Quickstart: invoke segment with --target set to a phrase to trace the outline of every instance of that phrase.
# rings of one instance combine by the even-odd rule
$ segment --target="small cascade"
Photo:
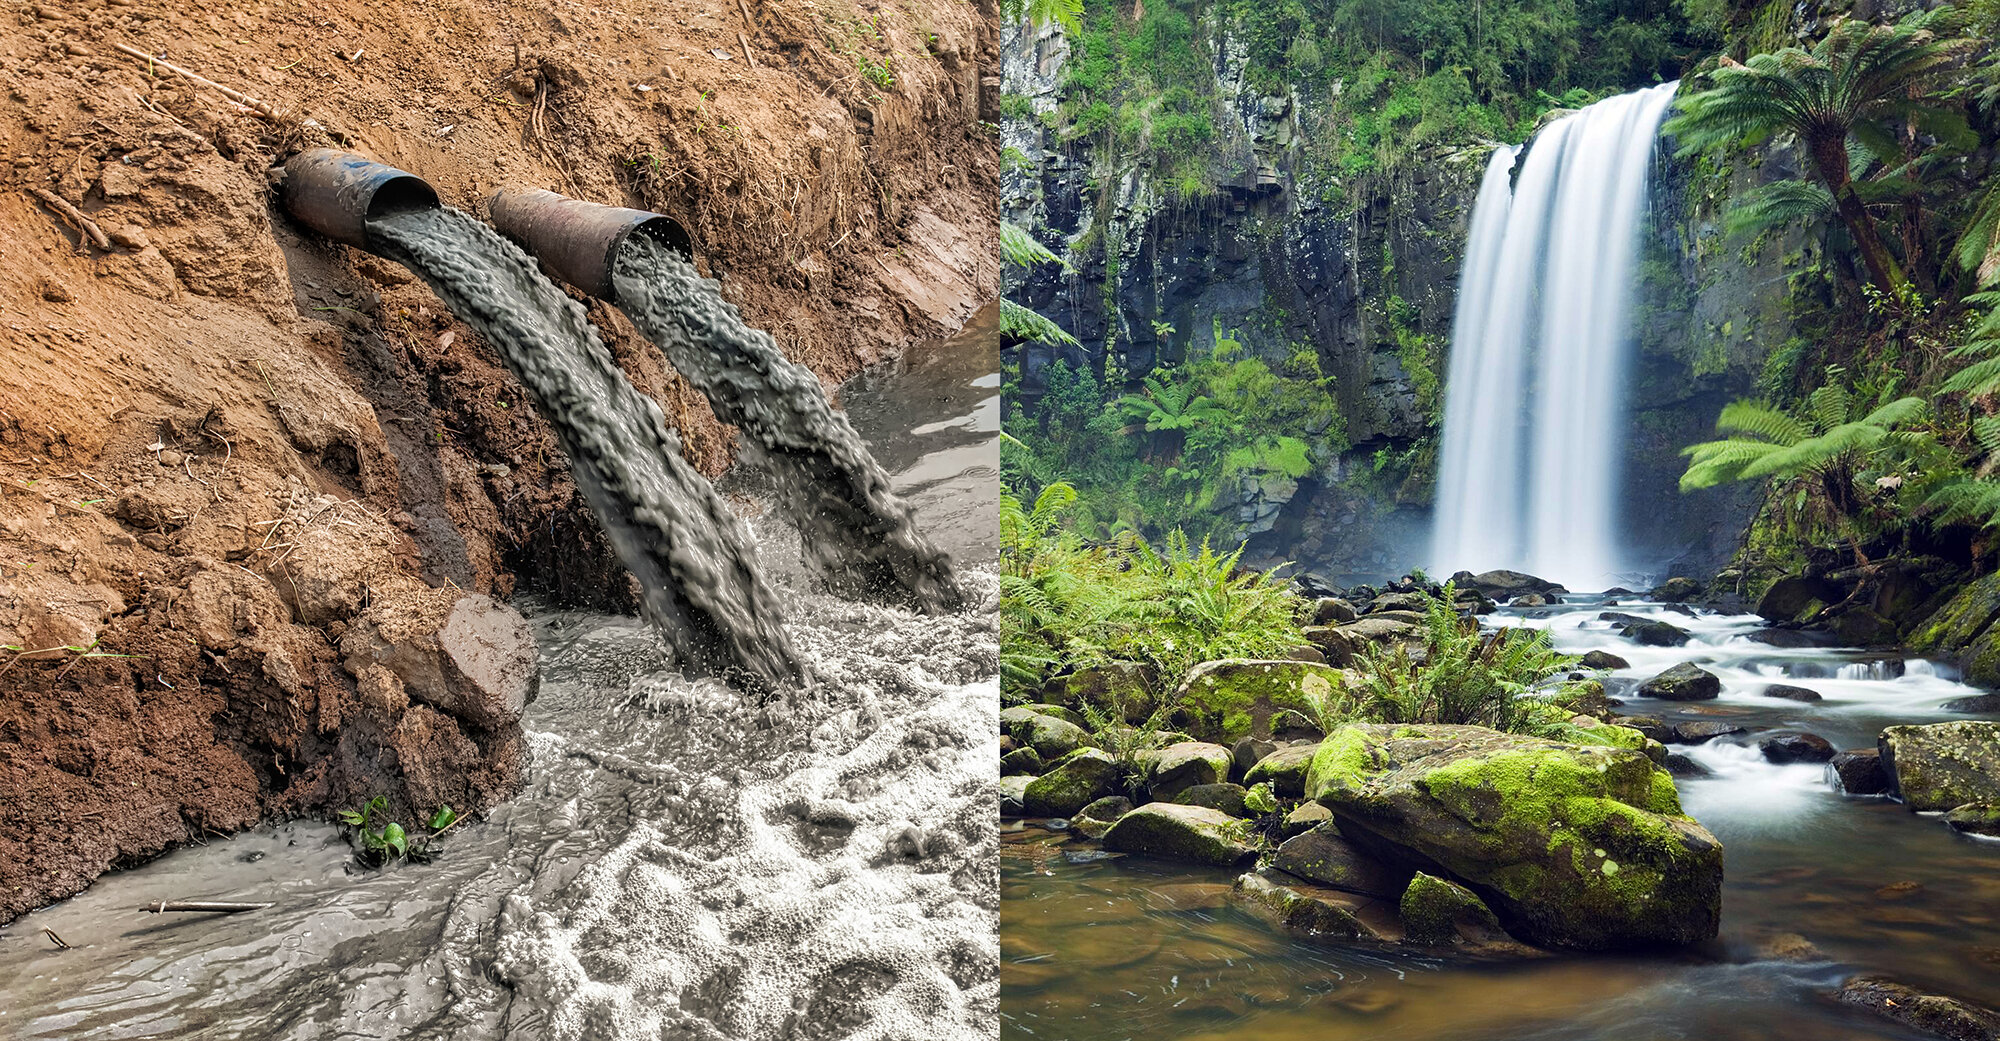
[[[1549,125],[1525,146],[1496,148],[1477,197],[1455,316],[1431,560],[1437,570],[1517,568],[1579,588],[1602,588],[1624,567],[1616,517],[1626,362],[1632,337],[1628,319],[1636,281],[1636,260],[1656,139],[1678,83],[1668,83],[1601,101]]]

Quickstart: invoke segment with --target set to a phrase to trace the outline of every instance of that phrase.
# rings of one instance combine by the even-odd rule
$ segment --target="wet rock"
[[[1882,764],[1900,799],[1914,811],[1947,810],[1971,802],[2000,802],[2000,721],[1956,721],[1936,724],[1888,727],[1877,738]]]
[[[1424,646],[1426,631],[1420,619],[1414,620],[1392,614],[1367,616],[1353,623],[1340,627],[1337,631],[1347,636],[1359,646],[1369,644],[1387,646],[1399,644],[1412,649]]]
[[[1766,685],[1762,692],[1763,696],[1808,703],[1821,701],[1822,697],[1819,693],[1808,688],[1780,683]]]
[[[1072,817],[1084,807],[1117,791],[1123,770],[1112,756],[1096,749],[1079,749],[1052,763],[1048,771],[1025,786],[1022,792],[1023,815],[1046,817]]]
[[[1665,743],[1673,738],[1674,728],[1657,717],[1649,716],[1612,716],[1608,720],[1611,724],[1625,727],[1639,731],[1646,738]]]
[[[1689,577],[1672,577],[1652,589],[1648,595],[1650,599],[1664,603],[1682,603],[1698,595],[1702,588],[1701,583]]]
[[[1353,604],[1343,599],[1332,597],[1315,600],[1310,621],[1317,626],[1334,626],[1354,621],[1359,617],[1359,612]]]
[[[1055,682],[1058,691],[1053,695],[1066,706],[1098,705],[1105,707],[1124,706],[1129,718],[1134,715],[1141,718],[1153,708],[1159,683],[1158,671],[1153,665],[1131,662],[1114,662],[1078,670]],[[1070,718],[1070,722],[1083,723],[1081,718]]]
[[[1402,592],[1400,593],[1386,593],[1378,596],[1369,603],[1365,614],[1372,615],[1394,611],[1411,612],[1421,615],[1429,609],[1430,598],[1420,593]]]
[[[1846,795],[1880,795],[1890,792],[1890,780],[1882,765],[1879,752],[1875,747],[1838,752],[1830,759],[1828,768],[1837,788]]]
[[[1037,779],[1031,775],[1022,774],[1001,777],[999,783],[1000,816],[1004,819],[1014,819],[1027,816],[1024,795],[1027,785]]]
[[[1825,622],[1827,628],[1839,642],[1854,646],[1869,647],[1891,646],[1899,641],[1900,629],[1895,623],[1868,607],[1856,604],[1849,606]]]
[[[1746,728],[1736,724],[1715,720],[1698,720],[1676,723],[1671,728],[1671,735],[1667,740],[1672,743],[1695,745],[1704,743],[1718,737],[1746,732]]]
[[[1292,809],[1285,817],[1279,829],[1281,841],[1292,839],[1322,824],[1330,824],[1332,820],[1331,812],[1316,802],[1306,801]]]
[[[1321,654],[1326,664],[1342,668],[1351,663],[1358,652],[1367,645],[1367,641],[1343,628],[1324,626],[1310,626],[1303,629],[1304,636]]]
[[[1721,691],[1721,683],[1718,677],[1692,663],[1680,663],[1641,683],[1636,691],[1640,696],[1677,701],[1711,700],[1717,698]]]
[[[1966,834],[1993,837],[2000,837],[2000,803],[1971,803],[1954,808],[1944,816],[1945,823],[1955,831]]]
[[[1219,745],[1196,741],[1175,743],[1162,749],[1140,752],[1137,757],[1144,774],[1148,791],[1154,799],[1170,799],[1179,792],[1196,785],[1211,785],[1228,780],[1231,759],[1229,750]]]
[[[1230,745],[1244,736],[1270,738],[1273,717],[1287,709],[1310,713],[1307,696],[1333,693],[1343,683],[1338,670],[1325,665],[1283,660],[1227,659],[1198,664],[1177,692],[1176,724],[1199,739]]]
[[[1981,694],[1950,699],[1939,706],[1942,711],[1975,714],[2000,714],[2000,694]]]
[[[1451,580],[1457,588],[1475,590],[1483,595],[1498,601],[1510,600],[1514,597],[1528,594],[1559,595],[1569,591],[1561,585],[1516,571],[1498,569],[1477,574],[1461,572],[1455,574]]]
[[[1001,710],[1000,721],[1004,733],[1016,742],[1017,747],[1033,748],[1044,761],[1053,761],[1092,743],[1090,735],[1077,724],[1042,712],[1031,706],[1016,706]]]
[[[1749,634],[1748,640],[1781,649],[1796,649],[1831,646],[1839,642],[1830,634],[1814,631],[1791,629],[1763,629]]]
[[[1710,776],[1713,772],[1684,753],[1670,753],[1662,765],[1676,778],[1697,778]]]
[[[394,677],[410,700],[430,705],[481,730],[497,730],[514,725],[538,689],[539,673],[536,645],[524,619],[512,609],[483,595],[458,596],[455,591],[417,587],[383,594],[351,624],[340,642],[344,668],[356,678],[387,682],[384,672]]]
[[[1569,744],[1467,726],[1351,725],[1323,741],[1308,778],[1308,793],[1332,811],[1344,837],[1371,856],[1444,871],[1479,894],[1513,934],[1533,943],[1596,950],[1701,942],[1715,936],[1719,921],[1723,850],[1713,836],[1682,812],[1672,778],[1638,750]]]
[[[1770,621],[1783,622],[1803,620],[1816,614],[1828,604],[1837,602],[1845,597],[1837,587],[1823,579],[1792,576],[1777,580],[1765,592],[1754,609],[1756,614]]]
[[[1508,602],[1509,607],[1529,608],[1542,607],[1562,603],[1560,597],[1551,598],[1542,594],[1527,594],[1515,597]]]
[[[1028,712],[1052,717],[1079,727],[1085,727],[1088,723],[1083,715],[1071,707],[1048,703],[1031,703],[1016,707]]]
[[[1313,884],[1259,868],[1238,877],[1232,895],[1251,913],[1299,937],[1351,940],[1379,940],[1387,938],[1364,921],[1358,913],[1368,902],[1351,894]]]
[[[1001,772],[1003,776],[1014,774],[1039,774],[1043,771],[1045,764],[1039,753],[1032,747],[1021,747],[1003,755],[1001,759]]]
[[[1097,821],[1108,823],[1113,822],[1135,807],[1130,799],[1122,796],[1107,796],[1090,802],[1075,814],[1075,819]]]
[[[1925,621],[1912,627],[1910,643],[1913,650],[1947,654],[1963,671],[1968,682],[1990,687],[2000,685],[2000,571],[1982,577],[1964,587]]]
[[[1682,646],[1690,642],[1692,635],[1686,630],[1667,622],[1656,620],[1642,620],[1624,626],[1620,631],[1622,635],[1643,646],[1669,647]]]
[[[1236,818],[1247,818],[1253,816],[1247,809],[1245,803],[1247,791],[1243,786],[1231,783],[1214,783],[1189,786],[1176,794],[1169,801],[1181,804],[1215,809]]]
[[[1475,942],[1486,942],[1503,933],[1496,915],[1477,895],[1460,885],[1419,871],[1411,879],[1401,895],[1398,906],[1408,942],[1430,945],[1448,944],[1463,939]]]
[[[1759,739],[1758,746],[1766,760],[1778,764],[1785,764],[1805,762],[1829,762],[1837,752],[1830,742],[1816,735],[1808,733],[1780,733]]]
[[[1993,1041],[2000,1036],[2000,1014],[1990,1009],[1946,996],[1925,993],[1905,984],[1881,976],[1855,976],[1844,981],[1835,995],[1841,1002],[1869,1009],[1889,1019],[1952,1041]]]
[[[1139,807],[1122,816],[1102,837],[1106,849],[1179,861],[1220,866],[1234,865],[1254,856],[1256,852],[1246,823],[1210,808],[1158,802]]]
[[[1591,650],[1582,656],[1579,663],[1583,668],[1595,670],[1616,670],[1630,668],[1630,663],[1627,659],[1602,650]]]
[[[1280,796],[1296,798],[1304,795],[1306,776],[1318,746],[1310,744],[1290,746],[1276,750],[1261,760],[1245,774],[1245,784],[1250,785],[1268,781],[1272,784],[1274,792]]]
[[[1759,953],[1764,959],[1803,962],[1824,960],[1825,956],[1821,950],[1800,934],[1793,932],[1786,932],[1772,935],[1759,944]]]
[[[1231,749],[1233,776],[1242,777],[1257,763],[1280,747],[1276,741],[1262,738],[1244,737],[1235,742]]]
[[[1338,830],[1329,823],[1283,841],[1271,862],[1272,866],[1289,874],[1328,887],[1386,899],[1396,899],[1402,892],[1411,874],[1410,868],[1393,866],[1363,854],[1339,835]],[[1331,811],[1316,803],[1307,803],[1321,810],[1325,821],[1332,821]]]

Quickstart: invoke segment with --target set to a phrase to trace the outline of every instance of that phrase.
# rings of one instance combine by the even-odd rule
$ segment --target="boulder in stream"
[[[1594,670],[1614,670],[1630,668],[1630,662],[1623,657],[1601,650],[1591,650],[1581,657],[1579,663],[1584,668]]]
[[[1182,741],[1160,749],[1139,752],[1136,758],[1145,775],[1147,789],[1154,799],[1170,799],[1183,790],[1198,785],[1210,785],[1227,781],[1230,772],[1231,752],[1220,745],[1198,741]]]
[[[1559,584],[1517,571],[1497,569],[1476,574],[1461,571],[1453,575],[1452,582],[1460,589],[1473,589],[1494,600],[1505,601],[1526,594],[1559,595],[1569,591]]]
[[[1845,595],[1839,588],[1822,578],[1809,578],[1802,576],[1792,576],[1778,579],[1765,591],[1755,607],[1755,613],[1771,622],[1791,622],[1814,616],[1828,604],[1840,601]]]
[[[1252,785],[1267,781],[1272,784],[1274,792],[1280,796],[1296,798],[1304,795],[1305,778],[1317,749],[1315,744],[1299,744],[1277,749],[1261,760],[1245,774],[1245,785]]]
[[[1947,996],[1929,994],[1903,983],[1880,976],[1855,976],[1844,981],[1835,995],[1841,1002],[1866,1008],[1909,1027],[1955,1041],[1994,1041],[2000,1037],[2000,1012]]]
[[[1828,770],[1836,786],[1842,793],[1850,795],[1885,795],[1891,790],[1890,779],[1884,770],[1878,748],[1867,748],[1838,752],[1829,761]]]
[[[1941,811],[1976,802],[2000,802],[2000,721],[1955,721],[1923,725],[1893,726],[1885,729],[1877,739],[1882,765],[1899,798],[1914,811]]]
[[[1245,736],[1271,737],[1273,717],[1287,709],[1310,712],[1307,696],[1333,693],[1343,682],[1339,670],[1326,665],[1285,660],[1225,659],[1196,665],[1178,691],[1176,721],[1189,733],[1202,740],[1218,742],[1226,746]]]
[[[1308,939],[1367,940],[1395,940],[1394,929],[1384,929],[1383,915],[1370,906],[1375,901],[1261,868],[1239,876],[1232,893],[1252,915],[1266,920],[1289,933]]]
[[[1241,785],[1230,783],[1209,783],[1189,786],[1174,795],[1169,801],[1186,805],[1205,807],[1218,810],[1236,818],[1245,818],[1253,816],[1246,808],[1247,790]]]
[[[1959,833],[1990,837],[2000,837],[2000,802],[1970,803],[1955,808],[1944,815],[1946,824]]]
[[[1102,837],[1106,849],[1185,862],[1221,866],[1235,865],[1256,855],[1248,824],[1211,808],[1166,803],[1150,803],[1123,815]]]
[[[1332,812],[1343,836],[1369,855],[1453,879],[1477,893],[1516,937],[1538,944],[1601,951],[1700,942],[1714,937],[1719,923],[1723,852],[1719,841],[1682,812],[1672,778],[1639,750],[1575,745],[1467,726],[1357,725],[1342,727],[1322,743],[1308,778],[1308,793]]]
[[[1038,775],[1045,769],[1045,762],[1037,751],[1031,747],[1018,747],[1003,754],[1001,760],[1001,775],[1023,774]]]
[[[1763,737],[1758,742],[1758,747],[1766,760],[1776,764],[1805,763],[1825,763],[1834,758],[1836,751],[1830,742],[1814,734],[1799,732],[1784,732]]]
[[[1012,738],[1018,748],[1032,748],[1045,761],[1055,760],[1091,743],[1090,734],[1076,723],[1042,711],[1043,706],[1015,706],[1001,710],[1000,722],[1003,733]]]
[[[1947,700],[1939,706],[1940,710],[1947,712],[1988,715],[2000,715],[2000,694],[1982,694],[1959,697]]]
[[[1718,720],[1696,720],[1677,723],[1670,728],[1670,737],[1663,739],[1672,743],[1694,745],[1705,743],[1716,738],[1746,732],[1745,726]]]
[[[1620,634],[1643,646],[1670,647],[1683,646],[1691,641],[1692,635],[1686,630],[1665,621],[1643,619],[1637,622],[1625,624],[1620,630]]]
[[[1702,589],[1702,584],[1694,579],[1682,576],[1676,576],[1668,579],[1652,589],[1648,595],[1650,599],[1664,603],[1675,604],[1684,602],[1698,595]]]
[[[1475,893],[1460,885],[1419,871],[1410,880],[1399,900],[1399,910],[1408,942],[1430,945],[1448,944],[1463,939],[1475,942],[1488,942],[1502,932],[1497,916]]]
[[[1117,791],[1123,769],[1111,755],[1092,748],[1083,748],[1075,751],[1051,764],[1050,770],[1025,786],[1022,795],[1023,815],[1045,817],[1070,817],[1084,807]]]
[[[1314,828],[1283,842],[1271,861],[1272,866],[1287,873],[1329,887],[1386,899],[1396,899],[1402,892],[1412,873],[1410,868],[1391,865],[1362,853],[1340,836],[1329,811],[1320,806],[1328,826]]]
[[[1763,696],[1805,703],[1819,702],[1824,699],[1818,692],[1804,687],[1779,683],[1774,683],[1766,686],[1761,692]]]
[[[1671,667],[1641,683],[1636,692],[1641,696],[1665,700],[1681,701],[1714,700],[1721,693],[1721,683],[1718,677],[1690,662],[1684,662]]]

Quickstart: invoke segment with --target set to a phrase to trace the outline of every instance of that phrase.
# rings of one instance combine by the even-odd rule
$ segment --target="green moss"
[[[1479,928],[1499,930],[1499,922],[1490,908],[1466,887],[1420,872],[1414,875],[1400,898],[1399,909],[1408,941],[1433,945],[1449,943],[1458,938],[1460,923]]]
[[[1189,732],[1202,739],[1228,745],[1245,736],[1269,737],[1272,717],[1287,709],[1310,713],[1308,695],[1331,693],[1341,681],[1338,670],[1312,663],[1283,660],[1234,659],[1207,663],[1194,669],[1181,691],[1176,717]]]

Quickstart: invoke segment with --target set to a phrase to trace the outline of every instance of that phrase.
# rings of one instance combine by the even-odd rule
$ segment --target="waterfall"
[[[1626,361],[1633,335],[1627,320],[1636,281],[1635,264],[1656,137],[1677,85],[1669,83],[1601,101],[1543,128],[1528,145],[1501,147],[1492,155],[1476,200],[1453,326],[1444,430],[1431,561],[1438,570],[1516,568],[1578,588],[1604,588],[1627,562],[1622,556],[1616,516]]]

